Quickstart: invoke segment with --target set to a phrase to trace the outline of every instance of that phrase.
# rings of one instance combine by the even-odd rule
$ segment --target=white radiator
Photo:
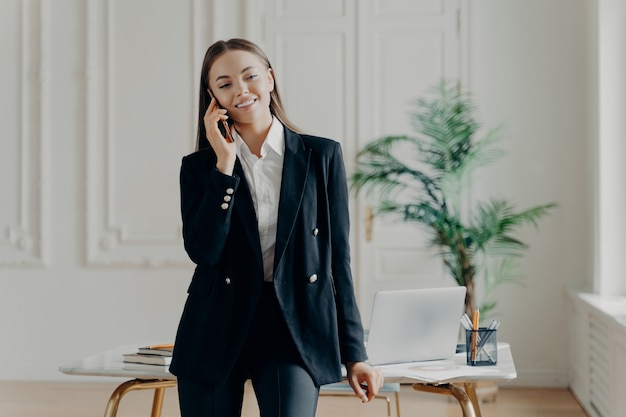
[[[609,344],[609,333],[607,325],[598,321],[598,320],[590,320],[589,339],[589,403],[599,417],[610,417],[610,401],[609,394],[610,386],[609,381],[611,377],[610,371]]]

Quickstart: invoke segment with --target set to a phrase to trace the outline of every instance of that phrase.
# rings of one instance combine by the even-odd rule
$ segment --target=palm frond
[[[382,200],[375,209],[375,214],[390,214],[394,213],[398,214],[401,219],[404,220],[404,214],[405,206],[396,202],[392,200]]]
[[[474,107],[468,95],[461,92],[456,84],[444,80],[432,89],[435,98],[420,98],[415,103],[418,110],[413,117],[412,123],[415,131],[430,139],[421,142],[422,160],[438,171],[449,172],[458,169],[466,160],[466,156],[472,151],[473,143],[472,139],[479,126],[478,122],[473,118]]]
[[[358,155],[358,165],[351,177],[351,188],[357,193],[363,189],[370,195],[375,192],[379,193],[385,198],[397,191],[408,189],[418,193],[425,192],[433,202],[441,201],[441,192],[437,179],[420,170],[411,167],[401,162],[394,154],[397,144],[405,143],[414,146],[418,146],[415,140],[406,136],[390,136],[375,141],[366,146]]]
[[[408,221],[415,221],[432,227],[437,230],[443,226],[437,226],[444,221],[445,215],[445,211],[439,206],[435,206],[426,202],[422,202],[415,204],[408,204],[404,205],[404,218]]]
[[[478,203],[477,209],[472,221],[472,225],[469,229],[471,234],[479,248],[484,248],[493,243],[497,244],[503,247],[518,247],[525,250],[526,245],[511,235],[521,226],[528,224],[537,225],[537,221],[543,216],[547,214],[549,210],[555,206],[554,204],[547,204],[533,207],[518,213],[514,211],[515,209],[512,204],[504,200],[491,200],[486,203]]]

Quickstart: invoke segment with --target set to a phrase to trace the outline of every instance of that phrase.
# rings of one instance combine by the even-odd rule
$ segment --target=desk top
[[[417,375],[411,375],[410,371],[405,372],[401,365],[385,366],[380,366],[385,375],[386,382],[419,383],[440,383],[456,381],[461,382],[486,381],[500,381],[514,379],[517,375],[509,344],[504,343],[498,343],[498,364],[494,366],[472,367],[466,365],[465,353],[455,355],[453,360],[454,366],[453,377],[451,372],[441,374],[445,378],[421,377]],[[132,370],[124,369],[122,354],[136,352],[138,345],[128,345],[114,348],[59,367],[60,372],[69,375],[116,377],[131,379],[151,379],[174,380],[175,376],[169,373],[165,365],[162,370],[154,370],[154,367],[149,367],[145,370]],[[418,364],[427,364],[428,362],[412,363],[405,370]]]
[[[169,372],[167,366],[162,366],[163,370],[154,370],[154,367],[147,366],[145,370],[134,370],[124,369],[124,364],[122,354],[135,353],[140,345],[128,345],[117,347],[64,365],[58,368],[63,373],[69,375],[119,377],[130,379],[154,379],[173,380],[177,378]]]
[[[429,361],[376,366],[384,371],[385,382],[418,383],[424,383],[439,384],[449,382],[505,381],[515,379],[517,375],[509,344],[505,343],[498,343],[497,360],[497,365],[489,366],[467,366],[466,361],[466,352],[456,354],[453,359],[438,361]]]

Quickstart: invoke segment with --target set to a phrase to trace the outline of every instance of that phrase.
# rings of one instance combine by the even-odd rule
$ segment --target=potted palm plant
[[[487,298],[491,292],[499,284],[516,281],[519,277],[515,272],[517,262],[527,247],[514,233],[525,224],[537,225],[539,219],[556,205],[549,203],[517,212],[511,203],[503,199],[493,199],[471,203],[468,195],[475,170],[493,161],[504,153],[495,146],[501,129],[492,129],[479,139],[478,134],[480,126],[474,117],[474,108],[470,95],[461,91],[456,82],[442,80],[432,90],[433,94],[416,101],[416,109],[412,114],[412,126],[418,136],[399,135],[383,137],[368,144],[358,153],[356,170],[350,177],[351,189],[357,193],[363,189],[374,202],[374,213],[398,216],[406,222],[415,222],[425,226],[430,233],[430,245],[437,249],[448,272],[458,284],[467,287],[465,307],[470,317],[476,306],[485,314],[497,304]],[[480,307],[476,305],[476,281],[480,276],[485,293],[484,302]]]

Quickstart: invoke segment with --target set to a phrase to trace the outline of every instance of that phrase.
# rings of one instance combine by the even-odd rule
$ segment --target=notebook
[[[447,359],[454,356],[459,335],[460,318],[463,313],[466,286],[403,290],[380,291],[375,294],[374,298],[367,344],[368,363],[374,365],[431,360]]]

